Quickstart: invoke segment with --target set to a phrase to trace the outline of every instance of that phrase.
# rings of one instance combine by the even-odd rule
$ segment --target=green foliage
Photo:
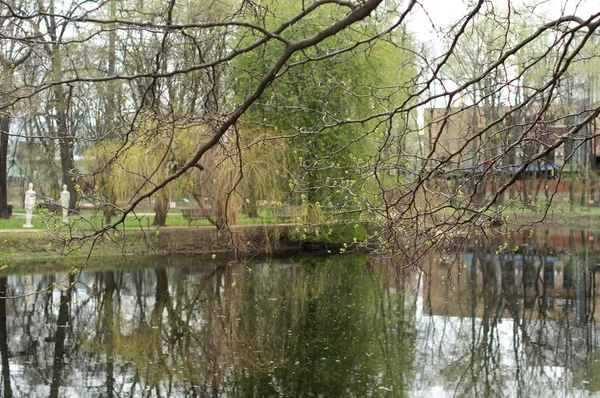
[[[350,202],[349,192],[359,193],[368,181],[363,169],[378,152],[381,141],[387,134],[399,134],[404,122],[369,117],[373,112],[404,100],[406,93],[396,88],[411,77],[412,69],[407,64],[408,55],[402,46],[410,46],[404,36],[386,36],[379,39],[359,44],[377,31],[377,23],[367,19],[353,29],[329,38],[320,45],[293,56],[281,76],[267,88],[260,101],[251,107],[245,116],[244,122],[253,125],[261,125],[265,132],[276,132],[290,140],[285,156],[287,179],[282,181],[283,188],[297,192],[296,199],[303,192],[309,201],[340,205]],[[257,87],[260,78],[274,63],[283,50],[283,45],[275,40],[235,60],[230,86],[236,103]],[[340,17],[341,9],[337,7],[321,7],[314,15],[289,28],[282,36],[289,40],[309,37]],[[271,1],[269,5],[270,14],[265,16],[265,24],[271,27],[295,12],[295,5]],[[342,120],[363,120],[359,123],[338,123]],[[241,34],[240,44],[244,45],[248,39]]]
[[[344,214],[328,215],[324,212],[322,207],[317,204],[305,203],[298,214],[296,220],[298,224],[291,236],[292,239],[304,243],[311,243],[341,246],[345,249],[350,246],[357,248],[361,247],[366,244],[369,235],[363,223],[360,222],[354,214]]]

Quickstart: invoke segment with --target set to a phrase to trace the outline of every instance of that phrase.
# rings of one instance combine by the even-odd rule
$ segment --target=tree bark
[[[154,220],[153,225],[158,226],[164,226],[166,222],[168,210],[169,210],[169,198],[164,189],[157,193],[156,197],[155,212],[155,216]]]
[[[11,212],[8,208],[8,176],[7,163],[10,127],[12,118],[8,112],[11,108],[5,108],[0,116],[0,219],[6,219],[10,218]],[[17,67],[25,62],[31,56],[31,51],[28,51],[17,59],[5,59],[0,52],[0,63],[2,66],[2,73],[3,77],[1,83],[3,86],[3,92],[6,87],[6,96],[11,91],[10,87],[13,81],[14,74]],[[10,105],[9,97],[5,97],[0,100],[0,104],[4,107]]]
[[[67,131],[66,122],[66,115],[59,118],[58,122],[59,136],[59,144],[61,163],[62,178],[63,184],[67,185],[67,189],[70,193],[69,209],[74,210],[78,201],[78,192],[75,188],[75,184],[73,178],[73,174],[75,170],[72,140]]]
[[[10,116],[6,115],[0,118],[0,219],[6,219],[10,218],[10,213],[8,207],[8,178],[7,161],[9,138],[8,134],[10,127]]]
[[[69,209],[74,210],[78,201],[78,194],[73,179],[73,174],[75,170],[73,149],[74,143],[74,137],[70,135],[67,123],[68,109],[67,96],[60,85],[56,85],[53,90],[57,135],[59,142],[59,150],[61,162],[62,183],[67,185],[67,189],[70,193]],[[62,56],[60,48],[62,37],[58,35],[55,13],[54,0],[49,1],[49,12],[54,16],[50,17],[48,31],[52,42],[46,48],[51,60],[52,74],[55,81],[61,81],[63,77],[63,69]]]

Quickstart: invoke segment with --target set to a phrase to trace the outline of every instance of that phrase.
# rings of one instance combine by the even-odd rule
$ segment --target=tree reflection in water
[[[598,339],[595,312],[597,297],[596,267],[599,262],[586,234],[575,239],[572,232],[568,243],[554,248],[549,245],[552,236],[547,233],[514,251],[499,253],[482,248],[461,255],[465,267],[459,275],[455,271],[450,284],[447,266],[431,262],[431,277],[424,287],[423,317],[418,323],[418,351],[429,351],[427,358],[430,362],[416,365],[426,369],[414,382],[430,392],[442,387],[449,396],[498,397],[577,396],[586,392],[598,392],[595,373],[588,364],[597,359]],[[444,382],[442,386],[435,377],[438,373],[442,375]]]
[[[573,396],[600,390],[598,343],[595,318],[597,257],[587,236],[578,232],[567,235],[561,248],[553,244],[553,235],[542,233],[538,241],[518,242],[522,249],[498,254],[482,249],[460,254],[465,266],[459,273],[438,262],[423,263],[430,275],[407,274],[402,264],[374,263],[366,256],[300,257],[284,261],[254,262],[249,279],[243,266],[216,266],[194,258],[144,259],[145,267],[81,274],[82,284],[71,285],[72,276],[57,275],[15,276],[0,278],[0,285],[8,285],[10,294],[26,294],[22,299],[4,300],[0,288],[0,353],[2,357],[3,396],[214,396],[237,397],[291,396],[355,397],[450,396]],[[50,294],[26,295],[56,282],[56,289]]]
[[[7,282],[7,278],[5,277],[0,278],[0,354],[2,357],[2,366],[3,388],[3,396],[7,398],[13,398],[12,388],[10,380],[9,355],[8,346],[7,321],[6,300]]]
[[[415,334],[414,315],[408,312],[398,294],[402,287],[389,268],[369,265],[366,256],[298,258],[287,262],[253,263],[252,277],[239,281],[246,271],[242,266],[206,266],[178,260],[157,260],[153,268],[83,273],[81,277],[84,284],[66,285],[51,293],[0,302],[0,330],[5,319],[9,333],[4,335],[11,352],[2,351],[2,359],[11,366],[3,366],[4,394],[18,386],[18,395],[139,396],[357,396],[402,395],[409,387]],[[62,279],[61,275],[39,275],[32,278],[13,276],[6,278],[13,294],[21,294]]]

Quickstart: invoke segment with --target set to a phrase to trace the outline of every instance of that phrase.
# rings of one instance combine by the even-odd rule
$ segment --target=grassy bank
[[[68,232],[65,228],[52,230],[42,229],[37,230],[17,229],[0,231],[0,257],[2,266],[16,262],[65,258],[73,262],[74,266],[83,262],[87,256],[107,258],[118,256],[207,254],[211,256],[224,253],[238,252],[251,254],[264,253],[270,254],[283,252],[320,249],[334,251],[339,251],[346,244],[366,239],[367,234],[363,225],[332,223],[316,227],[310,227],[291,224],[237,225],[220,232],[213,226],[148,228],[132,227],[109,232],[94,242],[77,240],[77,236],[81,236],[82,230],[72,230],[73,237],[67,245],[61,239],[68,239]]]
[[[69,217],[73,226],[83,230],[90,230],[102,228],[108,224],[101,213],[88,210],[83,210],[80,214]],[[33,215],[32,224],[37,229],[55,228],[63,224],[61,215],[49,213],[46,211],[35,211]],[[144,228],[148,229],[153,228],[154,218],[153,214],[142,213],[137,215],[128,215],[125,220],[125,228]],[[235,225],[251,225],[274,224],[283,220],[275,220],[272,215],[269,213],[257,218],[250,218],[244,214],[239,214],[235,221]],[[25,221],[25,212],[22,210],[18,210],[13,213],[13,217],[9,219],[0,219],[0,230],[5,229],[21,229]],[[173,212],[168,214],[165,227],[189,227],[188,221],[184,219],[182,213],[178,212]],[[191,222],[191,226],[212,226],[208,220],[204,219]],[[121,218],[117,216],[113,216],[110,222],[114,223]]]
[[[369,236],[363,223],[331,223],[319,226],[288,224],[275,224],[273,220],[266,217],[251,219],[241,215],[238,219],[238,225],[232,226],[230,231],[219,232],[205,220],[201,220],[190,228],[180,213],[173,213],[168,216],[167,226],[159,229],[152,226],[153,216],[128,217],[124,228],[109,233],[94,243],[93,256],[110,257],[124,255],[205,254],[209,255],[236,251],[254,253],[272,253],[291,250],[322,249],[337,251],[345,245],[365,241]],[[80,264],[93,246],[88,242],[71,241],[67,248],[56,237],[67,237],[67,229],[62,221],[52,218],[34,217],[33,223],[36,230],[23,229],[24,215],[17,213],[11,220],[0,220],[0,267],[12,262],[39,259],[54,259],[66,257],[70,260]],[[544,225],[600,230],[600,207],[578,208],[574,211],[550,210],[544,220]],[[103,225],[103,219],[90,213],[84,213],[84,219],[72,218],[71,227],[74,235],[88,232]],[[534,224],[542,218],[542,213],[527,210],[506,212],[513,223],[525,226]]]
[[[570,211],[566,211],[562,209],[555,210],[551,209],[546,212],[539,212],[530,210],[509,212],[505,213],[511,222],[516,226],[537,224],[542,220],[543,224],[549,226],[556,226],[577,228],[594,229],[596,228],[600,230],[600,207],[580,207]]]

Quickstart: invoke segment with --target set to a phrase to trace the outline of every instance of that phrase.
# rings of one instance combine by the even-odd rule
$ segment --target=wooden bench
[[[188,227],[191,227],[191,222],[194,221],[202,220],[207,219],[204,213],[198,208],[182,208],[181,210],[184,220],[188,221]]]
[[[37,204],[38,209],[46,209],[48,212],[53,213],[58,213],[62,212],[62,206],[59,204],[55,202],[41,202]]]
[[[282,206],[272,207],[271,210],[274,218],[280,220],[291,219],[295,219],[301,210],[301,206],[287,205]]]
[[[323,215],[328,216],[337,216],[349,214],[354,214],[361,211],[359,207],[349,206],[322,206],[321,209]]]

